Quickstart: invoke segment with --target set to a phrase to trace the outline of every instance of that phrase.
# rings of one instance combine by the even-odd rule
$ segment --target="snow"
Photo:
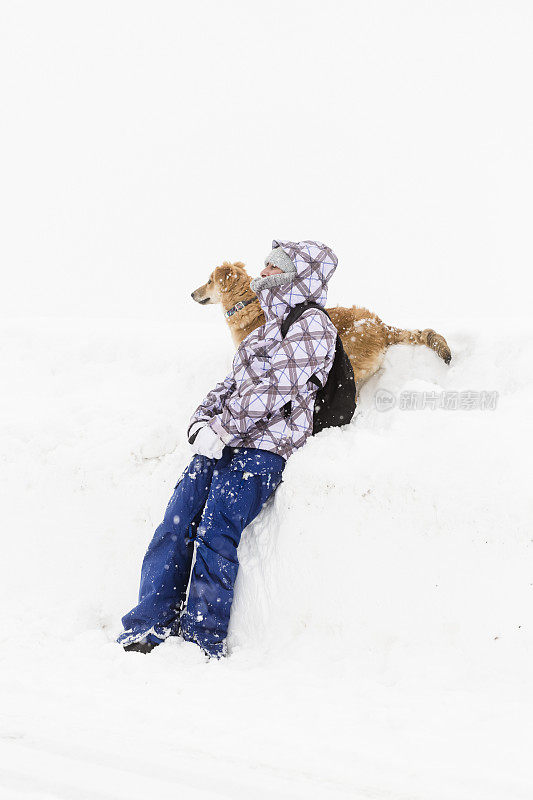
[[[132,800],[143,798],[352,798],[374,800],[529,800],[533,794],[532,740],[531,511],[532,326],[530,320],[533,111],[527,99],[532,66],[530,3],[347,2],[173,3],[38,2],[3,3],[0,33],[1,164],[0,479],[2,490],[0,797],[9,800]],[[453,352],[450,367],[425,347],[394,346],[361,394],[356,417],[348,428],[321,433],[290,459],[279,489],[243,537],[227,659],[208,662],[195,645],[172,639],[147,656],[124,652],[115,642],[122,615],[135,603],[141,558],[191,452],[184,436],[190,412],[229,368],[234,347],[219,308],[194,304],[189,295],[223,259],[242,260],[256,273],[274,237],[325,240],[340,256],[329,304],[366,306],[391,325],[423,329],[430,326],[445,336]],[[455,392],[489,393],[489,408],[435,407]],[[404,408],[415,396],[426,408]]]
[[[175,321],[146,328],[130,322],[35,319],[2,323],[2,371],[13,376],[2,398],[2,482],[5,496],[3,606],[6,625],[2,661],[3,715],[1,784],[7,797],[66,797],[219,796],[300,797],[526,798],[532,790],[528,737],[531,695],[531,532],[528,521],[530,463],[524,442],[531,415],[531,383],[526,366],[533,339],[526,329],[455,326],[445,330],[455,358],[448,368],[428,348],[391,347],[382,370],[363,388],[356,418],[348,428],[323,432],[289,460],[282,486],[243,538],[227,661],[207,663],[196,646],[172,639],[148,656],[124,653],[114,642],[122,614],[134,604],[141,557],[190,452],[183,435],[193,402],[230,362],[231,346],[219,309],[204,309],[191,303]],[[440,392],[465,387],[500,391],[496,410],[376,410],[372,397],[379,388],[398,393],[422,384]],[[184,327],[204,319],[204,332],[183,352]]]

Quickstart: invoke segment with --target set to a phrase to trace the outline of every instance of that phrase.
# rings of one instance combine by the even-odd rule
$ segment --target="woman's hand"
[[[222,441],[209,425],[204,425],[198,432],[192,446],[195,453],[199,454],[211,459],[217,459],[221,458],[224,447],[224,443]]]

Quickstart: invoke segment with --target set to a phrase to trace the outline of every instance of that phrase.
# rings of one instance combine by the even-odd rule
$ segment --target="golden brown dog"
[[[446,341],[442,336],[431,329],[408,331],[384,324],[378,316],[365,308],[353,306],[349,308],[342,307],[328,308],[327,312],[341,337],[344,348],[351,361],[358,387],[378,370],[390,345],[402,343],[414,345],[425,345],[436,352],[447,364],[451,362],[451,353]],[[221,303],[225,311],[231,309],[240,301],[255,300],[226,319],[237,348],[247,335],[266,321],[256,296],[250,287],[251,277],[247,274],[244,264],[240,262],[225,262],[213,270],[207,282],[191,293],[192,299],[201,304]]]

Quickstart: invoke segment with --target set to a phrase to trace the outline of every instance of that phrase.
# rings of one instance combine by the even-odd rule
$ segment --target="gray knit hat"
[[[270,288],[292,281],[296,273],[296,267],[289,255],[279,246],[271,251],[265,259],[265,266],[272,265],[282,270],[282,274],[277,274],[264,277],[258,277],[251,281],[251,289],[255,292],[265,288]]]

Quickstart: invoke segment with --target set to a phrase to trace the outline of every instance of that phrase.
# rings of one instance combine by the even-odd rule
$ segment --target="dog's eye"
[[[210,285],[212,283],[212,279],[210,278],[207,283],[207,285]]]

